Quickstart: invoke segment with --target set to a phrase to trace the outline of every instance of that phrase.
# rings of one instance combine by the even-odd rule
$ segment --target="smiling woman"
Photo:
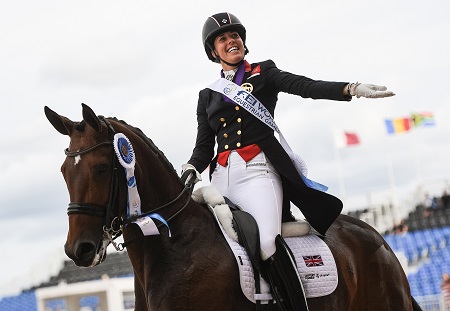
[[[306,177],[307,169],[302,159],[292,153],[272,118],[280,91],[307,98],[350,101],[353,96],[375,98],[395,95],[384,87],[357,83],[320,81],[289,73],[278,69],[272,60],[250,64],[244,58],[248,52],[246,45],[246,29],[238,18],[232,14],[226,12],[209,16],[204,24],[202,33],[204,49],[209,60],[220,64],[222,68],[221,75],[222,79],[200,92],[197,109],[197,117],[198,123],[196,144],[189,162],[182,166],[182,178],[189,182],[188,176],[194,176],[194,182],[201,179],[200,172],[210,167],[211,182],[220,192],[253,216],[258,223],[264,271],[273,280],[272,287],[275,294],[275,287],[284,298],[278,302],[290,310],[300,310],[306,308],[306,299],[293,261],[283,243],[281,236],[281,221],[293,221],[290,211],[290,202],[295,204],[314,228],[324,235],[343,209],[342,202],[337,198],[323,191],[326,187],[310,180]],[[261,119],[255,110],[248,107],[257,104],[261,111],[268,111],[267,118]],[[274,137],[274,130],[280,135],[281,143]],[[241,103],[243,98],[252,98],[252,102]],[[293,277],[282,279],[278,275],[289,275]],[[214,148],[217,140],[217,154],[214,158]],[[277,245],[276,240],[282,241]],[[294,164],[291,158],[296,159]]]
[[[211,52],[214,57],[222,62],[224,71],[233,70],[240,62],[244,57],[247,51],[244,46],[243,41],[238,32],[233,31],[229,31],[221,34],[216,37],[214,41],[214,50]]]

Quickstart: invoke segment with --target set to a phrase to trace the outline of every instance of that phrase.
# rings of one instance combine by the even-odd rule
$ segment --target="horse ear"
[[[47,118],[49,121],[57,131],[64,135],[70,135],[73,129],[74,123],[69,119],[65,117],[61,116],[49,108],[49,107],[45,106],[44,108],[45,114]]]
[[[89,125],[95,130],[98,132],[101,132],[102,127],[99,119],[92,109],[88,106],[86,104],[82,103],[82,105],[83,111],[82,109],[83,118],[86,122]]]

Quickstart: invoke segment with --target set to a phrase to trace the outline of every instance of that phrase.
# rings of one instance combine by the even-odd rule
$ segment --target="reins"
[[[107,207],[92,203],[84,203],[70,202],[68,205],[67,214],[81,214],[99,217],[104,217],[104,224],[103,229],[104,235],[104,239],[109,241],[114,246],[117,251],[122,251],[130,243],[143,236],[137,236],[118,244],[113,241],[122,234],[124,226],[131,224],[132,222],[168,207],[178,202],[183,195],[188,192],[187,200],[180,209],[165,221],[169,222],[177,216],[186,208],[190,201],[194,184],[190,184],[186,185],[176,198],[148,212],[133,216],[125,219],[119,215],[114,215],[113,209],[117,204],[119,182],[118,181],[118,160],[113,149],[113,174],[110,186],[109,198]],[[88,148],[77,151],[69,151],[68,147],[64,151],[66,156],[71,157],[79,156],[87,153],[101,146],[112,145],[112,141],[108,140],[96,144]],[[108,126],[108,131],[114,135],[115,131],[110,122],[102,116],[98,117]],[[164,224],[162,223],[156,225],[158,229]]]
[[[189,191],[191,195],[193,187],[189,185],[186,185],[181,192],[176,198],[169,202],[161,206],[160,206],[149,212],[146,212],[139,215],[134,216],[127,218],[125,222],[124,221],[124,225],[126,225],[142,217],[144,217],[156,212],[177,202],[186,191]],[[175,217],[186,207],[190,200],[190,194],[188,198],[188,199],[181,209],[178,211],[173,215],[166,220],[169,221]],[[157,227],[161,226],[163,224],[158,224]]]
[[[194,185],[192,184],[190,185],[186,185],[178,196],[173,200],[149,212],[142,213],[141,215],[131,217],[127,219],[123,225],[125,226],[142,217],[144,217],[156,212],[157,211],[169,206],[177,202],[186,191],[190,191],[189,192],[188,198],[182,207],[173,215],[166,220],[167,224],[174,218],[178,215],[186,208],[190,201],[192,192]],[[122,250],[130,244],[143,236],[137,235],[133,237],[116,246],[113,242],[113,244],[118,251]],[[164,223],[160,223],[155,226],[159,229]]]

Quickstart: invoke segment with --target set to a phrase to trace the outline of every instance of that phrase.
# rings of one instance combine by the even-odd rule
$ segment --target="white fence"
[[[444,301],[444,296],[442,295],[431,295],[429,296],[415,297],[416,300],[424,311],[450,311],[450,301]]]
[[[99,280],[69,284],[62,283],[56,286],[37,289],[36,292],[37,307],[38,311],[56,310],[69,311],[91,310],[100,311],[123,311],[134,310],[134,277],[127,277],[125,278],[106,278]],[[80,304],[80,299],[87,296],[95,296],[98,300],[97,306],[83,308]],[[59,305],[55,306],[51,304],[56,300]]]

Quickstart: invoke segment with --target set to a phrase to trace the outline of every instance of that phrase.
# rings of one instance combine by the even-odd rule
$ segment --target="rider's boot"
[[[275,239],[276,243],[276,252],[264,262],[264,273],[270,284],[274,296],[281,310],[286,311],[307,311],[308,309],[306,299],[295,262],[294,258],[284,240],[279,234]]]

